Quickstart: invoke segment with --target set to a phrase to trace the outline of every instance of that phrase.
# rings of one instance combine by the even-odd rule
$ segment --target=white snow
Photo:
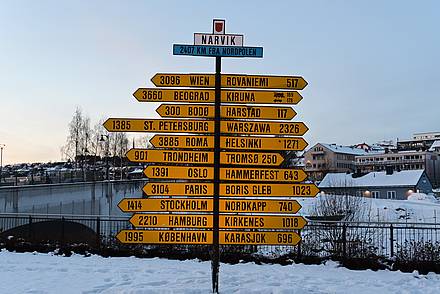
[[[377,221],[415,223],[440,223],[440,204],[439,200],[425,201],[392,200],[386,199],[362,198],[363,203],[362,207],[366,210],[363,214],[364,218],[359,221]],[[319,204],[319,197],[339,197],[319,194],[314,198],[294,198],[298,200],[302,207],[298,214],[306,216],[312,214],[315,205]],[[428,199],[433,199],[429,194]],[[347,196],[351,198],[355,196]]]
[[[319,143],[319,144],[332,151],[336,153],[348,154],[355,155],[366,155],[371,153],[365,151],[364,149],[352,147],[350,146],[344,146],[335,144]]]
[[[151,259],[142,259],[131,257],[121,257],[105,258],[93,255],[89,257],[78,255],[66,257],[51,254],[29,253],[15,253],[2,250],[0,256],[0,293],[138,293],[211,293],[211,279],[210,262],[188,261],[178,261],[155,258]],[[386,270],[376,272],[369,270],[355,271],[340,267],[335,262],[329,262],[325,265],[309,265],[297,264],[285,266],[277,265],[257,265],[253,263],[246,263],[234,265],[221,264],[219,285],[220,293],[352,293],[360,294],[379,293],[421,293],[425,294],[438,293],[440,286],[440,275],[432,273],[421,275],[416,272],[410,273],[395,272]]]
[[[399,186],[416,186],[418,182],[423,174],[424,170],[403,170],[405,171],[395,172],[391,175],[387,175],[385,171],[379,172],[371,172],[363,176],[355,178],[352,177],[352,174],[340,173],[328,173],[324,178],[319,185],[320,188],[331,187],[366,187]]]
[[[412,193],[412,194],[408,196],[408,201],[417,202],[421,201],[424,202],[439,204],[439,202],[435,197],[434,195],[428,195],[424,193]]]

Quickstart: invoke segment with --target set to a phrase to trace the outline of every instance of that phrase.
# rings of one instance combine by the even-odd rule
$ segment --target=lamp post
[[[109,178],[109,166],[108,162],[109,150],[109,135],[103,134],[101,134],[100,142],[106,142],[106,150],[105,154],[106,158],[106,179],[108,182]],[[103,138],[105,137],[106,139]]]
[[[2,181],[2,171],[3,165],[2,161],[3,153],[3,148],[7,145],[3,144],[0,144],[0,185]]]

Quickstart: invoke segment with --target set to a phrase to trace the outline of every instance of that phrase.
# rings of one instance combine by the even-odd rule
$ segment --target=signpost
[[[254,136],[250,137],[228,137],[224,136],[220,138],[220,142],[221,148],[232,150],[243,150],[241,149],[250,150],[274,150],[297,151],[301,151],[305,149],[308,144],[303,138],[297,137],[258,137]]]
[[[301,229],[308,223],[302,216],[291,216],[243,215],[220,215],[219,220],[220,229],[280,229],[284,230],[293,229]],[[145,214],[135,213],[129,220],[133,226],[143,228],[198,228],[209,229],[213,227],[212,215],[204,214]]]
[[[221,183],[219,189],[221,197],[314,197],[318,194],[319,190],[315,184],[288,184],[268,183],[264,184],[256,183],[248,183],[244,184],[240,183]],[[143,190],[147,196],[213,196],[213,184],[201,182],[181,183],[149,182],[144,186]]]
[[[205,165],[214,164],[214,153],[206,151],[192,151],[170,150],[134,149],[130,149],[126,154],[127,158],[132,162],[154,163],[185,164],[191,163],[192,164]],[[220,158],[220,163],[228,165],[242,165],[265,166],[278,166],[283,162],[284,158],[278,153],[254,153],[232,152],[222,152]]]
[[[139,102],[163,102],[186,103],[215,103],[215,90],[207,89],[172,89],[150,88],[139,88],[132,94]],[[231,103],[264,104],[296,104],[302,100],[302,96],[296,91],[277,91],[255,90],[221,90],[221,103]]]
[[[124,212],[213,212],[213,199],[207,198],[150,198],[146,199],[142,198],[124,198],[118,203],[118,207]],[[250,213],[272,213],[293,214],[298,212],[301,207],[297,201],[293,200],[265,200],[251,199],[247,200],[239,199],[219,199],[219,211],[227,213],[235,213],[239,212]]]
[[[279,89],[302,90],[307,86],[307,82],[302,77],[296,76],[271,76],[253,75],[221,74],[221,87],[230,88],[243,88],[266,89]],[[166,73],[158,73],[150,80],[154,85],[160,87],[187,87],[210,88],[215,88],[215,75],[211,74],[188,74]],[[190,47],[206,47],[204,46],[187,46]],[[220,48],[224,50],[226,48]]]
[[[304,135],[308,131],[308,127],[302,122],[277,122],[255,121],[221,121],[221,133],[234,134],[252,134],[259,135],[257,134],[266,135],[292,135],[297,136]]]
[[[254,197],[258,196],[265,197],[314,197],[318,194],[319,190],[315,184],[275,184],[271,183],[269,184],[260,184],[248,183],[244,184],[236,183],[231,184],[220,184],[220,195],[227,197]]]
[[[150,140],[150,142],[154,147],[159,148],[172,148],[193,149],[193,148],[200,149],[214,149],[214,136],[180,135],[154,135]]]
[[[304,150],[308,144],[302,137],[258,137],[254,136],[250,137],[224,136],[220,136],[220,149],[237,150],[271,150],[300,151]],[[184,135],[154,135],[150,140],[150,142],[154,147],[159,148],[202,149],[214,149],[214,136]]]
[[[212,244],[212,231],[179,230],[174,231],[164,230],[122,230],[115,236],[119,241],[123,243],[136,244],[186,244],[193,245]]]
[[[178,120],[172,119],[168,120],[162,119],[140,119],[118,118],[109,118],[104,123],[105,129],[110,132],[143,132],[166,133],[200,133],[205,134],[214,132],[214,122],[206,120]]]
[[[221,106],[221,117],[224,118],[249,119],[258,119],[281,120],[291,120],[297,113],[290,107],[251,106]],[[214,118],[214,106],[206,105],[201,105],[183,104],[179,105],[169,104],[161,104],[156,110],[161,117],[173,117],[177,118],[181,117],[186,118]]]
[[[146,198],[124,198],[117,206],[124,212],[135,213],[129,221],[138,230],[121,230],[116,238],[123,243],[142,244],[200,244],[211,245],[212,275],[212,291],[217,294],[220,254],[219,245],[272,245],[295,246],[301,239],[298,232],[308,223],[303,217],[294,215],[301,209],[300,203],[288,197],[315,197],[319,191],[315,185],[302,183],[308,177],[302,169],[277,168],[284,160],[283,156],[272,151],[296,152],[304,150],[308,144],[302,137],[309,129],[303,122],[289,122],[297,114],[291,107],[265,106],[260,104],[294,105],[303,99],[297,91],[305,88],[307,83],[302,76],[247,75],[243,74],[221,74],[221,57],[245,57],[262,58],[263,47],[244,46],[244,36],[237,34],[225,34],[225,20],[214,19],[212,33],[194,33],[194,44],[173,44],[173,55],[215,57],[215,73],[158,73],[150,79],[157,88],[138,88],[133,95],[140,102],[173,102],[159,105],[156,111],[162,117],[174,119],[150,119],[110,118],[103,124],[108,132],[146,132],[155,134],[150,142],[156,149],[130,149],[126,156],[131,161],[139,163],[154,163],[145,168],[144,173],[151,180],[143,188]],[[168,133],[161,136],[155,133]]]

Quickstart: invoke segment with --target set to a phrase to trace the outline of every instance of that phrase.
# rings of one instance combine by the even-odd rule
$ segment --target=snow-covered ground
[[[81,255],[66,257],[51,254],[31,253],[14,253],[3,250],[0,254],[0,293],[60,293],[64,294],[75,293],[210,293],[211,286],[210,273],[210,262],[186,261],[177,261],[162,259],[142,259],[131,257],[121,257],[105,258],[97,256],[85,257]],[[354,293],[358,294],[381,293],[440,293],[440,275],[432,273],[421,275],[416,272],[410,273],[365,270],[361,271],[354,271],[343,268],[332,262],[325,265],[259,265],[248,263],[234,265],[220,264],[220,293]]]
[[[369,212],[364,214],[363,221],[380,221],[391,222],[438,223],[440,224],[440,202],[428,198],[419,200],[417,198],[410,200],[396,200],[380,199],[362,198],[363,202],[363,209]],[[320,197],[326,197],[328,196],[318,194],[318,196],[314,198],[295,198],[303,207],[299,213],[303,215],[311,215],[313,208],[318,202]]]

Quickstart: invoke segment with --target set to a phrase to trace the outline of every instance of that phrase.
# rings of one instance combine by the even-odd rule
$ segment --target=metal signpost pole
[[[213,293],[218,293],[218,283],[219,261],[220,257],[219,244],[219,197],[220,175],[220,120],[221,98],[221,57],[216,57],[215,89],[215,109],[214,152],[214,178],[213,225],[213,234],[212,257],[212,289]]]

